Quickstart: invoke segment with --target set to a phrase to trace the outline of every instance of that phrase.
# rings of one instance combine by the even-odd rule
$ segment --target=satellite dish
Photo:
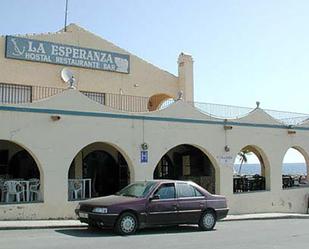
[[[76,80],[72,71],[71,71],[67,68],[63,68],[61,72],[61,77],[63,81],[67,84],[70,89],[76,89],[76,85],[75,84]]]

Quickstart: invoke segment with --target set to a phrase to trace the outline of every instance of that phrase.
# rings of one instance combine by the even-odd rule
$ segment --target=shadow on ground
[[[72,229],[59,229],[55,230],[56,232],[61,233],[65,235],[77,237],[110,237],[119,236],[112,231],[114,230],[108,229],[97,229],[79,228],[76,228]],[[138,230],[136,234],[130,236],[148,235],[169,234],[186,233],[199,232],[203,232],[196,226],[175,226],[171,227],[166,227],[150,228]],[[212,231],[207,231],[210,232]]]

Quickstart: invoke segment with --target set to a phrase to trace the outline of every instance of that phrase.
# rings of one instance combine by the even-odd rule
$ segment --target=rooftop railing
[[[148,97],[119,94],[98,92],[93,92],[80,90],[79,91],[89,98],[101,104],[117,110],[129,112],[147,112],[165,109],[176,101],[172,99],[161,98],[163,96],[156,96]],[[50,97],[66,90],[65,88],[60,88],[39,86],[21,85],[4,83],[0,83],[0,104],[18,104],[29,103]],[[209,103],[193,102],[187,102],[200,111],[214,118],[225,119],[235,119],[243,117],[251,112],[256,108],[254,108]],[[309,119],[309,114],[262,109],[268,114],[279,121],[288,126],[291,125],[297,125]]]

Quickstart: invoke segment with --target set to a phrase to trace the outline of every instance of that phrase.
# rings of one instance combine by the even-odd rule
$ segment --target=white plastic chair
[[[82,195],[83,185],[81,180],[79,179],[70,179],[69,183],[69,187],[70,195],[71,199],[75,200],[77,199],[81,199]]]
[[[40,182],[40,180],[38,179],[30,179],[29,182],[30,182],[29,185],[30,197],[30,201],[37,201],[41,200]]]
[[[1,199],[0,201],[3,202],[4,202],[4,198],[5,194],[4,184],[5,180],[2,178],[0,178],[0,185]]]
[[[25,192],[23,186],[19,183],[21,182],[15,181],[7,181],[4,183],[5,201],[5,202],[9,202],[10,200],[10,196],[14,195],[16,202],[20,202],[22,197],[24,201],[24,194]]]

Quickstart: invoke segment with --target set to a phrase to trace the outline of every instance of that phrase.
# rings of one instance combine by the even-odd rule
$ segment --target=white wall
[[[0,139],[12,141],[25,147],[34,157],[40,168],[44,195],[44,203],[34,204],[0,205],[0,220],[7,219],[31,219],[64,218],[74,217],[74,210],[75,202],[68,202],[67,189],[68,170],[73,159],[82,148],[94,142],[103,142],[112,145],[120,151],[127,161],[131,174],[131,181],[137,180],[152,179],[154,169],[161,157],[170,149],[181,144],[188,144],[196,146],[209,156],[216,169],[216,192],[227,196],[231,210],[230,214],[254,212],[305,212],[306,208],[305,196],[309,188],[305,188],[285,190],[281,190],[281,171],[283,157],[288,147],[299,146],[309,153],[309,146],[308,131],[297,130],[295,135],[288,134],[285,128],[280,129],[272,127],[267,128],[233,125],[233,130],[225,131],[222,124],[206,123],[213,121],[222,121],[206,116],[185,103],[180,101],[164,110],[141,114],[132,114],[117,112],[93,102],[76,90],[68,90],[47,100],[22,106],[32,108],[32,112],[4,111],[0,109],[1,126],[0,131]],[[245,145],[255,145],[263,151],[269,164],[269,191],[255,193],[233,194],[233,176],[232,165],[237,154]],[[279,125],[276,121],[271,119],[258,108],[244,119],[234,120],[240,123]],[[66,110],[73,111],[73,114],[58,114],[62,118],[58,121],[52,121],[49,113],[38,113],[34,111],[41,110]],[[149,146],[149,162],[145,164],[140,164],[140,146],[141,142],[147,142]],[[219,158],[226,155],[232,156],[231,165],[223,165]],[[100,114],[113,113],[119,116],[107,117],[100,117]],[[223,147],[227,144],[231,147],[230,152],[225,152]],[[82,116],[88,112],[95,113],[99,116]],[[161,120],[147,120],[147,118],[161,118]],[[82,111],[77,115],[73,115],[75,111]],[[140,119],[142,114],[144,120]]]

